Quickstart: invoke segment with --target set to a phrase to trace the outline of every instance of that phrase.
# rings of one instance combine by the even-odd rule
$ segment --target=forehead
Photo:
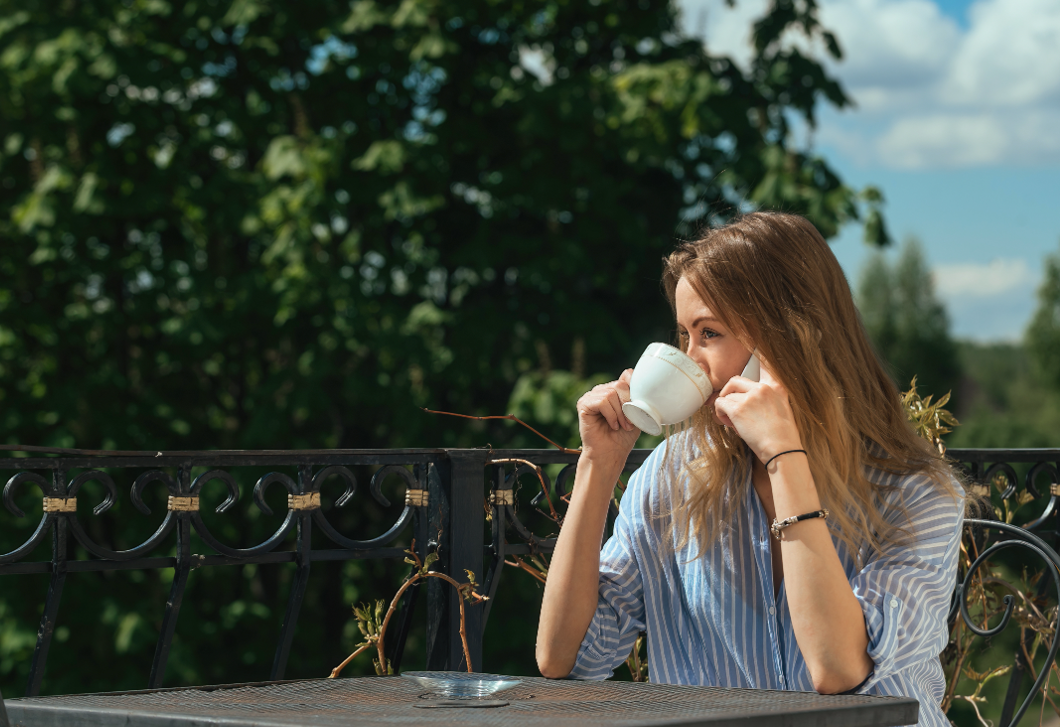
[[[675,301],[677,318],[679,323],[690,323],[699,318],[716,318],[714,311],[700,296],[686,278],[682,277],[678,282],[675,291]]]

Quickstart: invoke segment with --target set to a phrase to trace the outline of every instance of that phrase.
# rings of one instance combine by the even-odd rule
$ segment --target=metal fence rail
[[[4,487],[4,505],[16,517],[24,516],[14,501],[19,490],[34,484],[43,496],[43,516],[37,528],[22,545],[0,557],[0,575],[48,573],[50,577],[25,695],[31,696],[39,692],[64,587],[69,573],[116,570],[174,569],[174,576],[166,602],[147,687],[162,686],[176,625],[191,571],[201,567],[259,564],[295,563],[297,569],[286,607],[271,670],[271,679],[282,679],[313,561],[405,557],[404,549],[391,543],[410,530],[419,549],[427,549],[429,487],[446,455],[439,450],[362,450],[353,452],[206,452],[121,456],[0,459],[0,469],[17,470]],[[247,548],[231,547],[217,538],[200,515],[200,497],[206,487],[223,487],[228,497],[216,510],[220,513],[231,511],[241,495],[229,468],[246,467],[295,468],[296,478],[275,470],[259,478],[251,493],[256,507],[271,515],[263,495],[271,486],[287,490],[288,511],[281,525],[264,541]],[[146,540],[126,550],[115,551],[91,539],[76,508],[83,487],[92,480],[103,486],[107,496],[92,509],[96,517],[111,508],[119,496],[112,474],[115,470],[136,473],[128,495],[134,508],[146,516],[151,513],[141,498],[147,487],[163,487],[168,495],[165,520]],[[380,489],[385,478],[398,477],[405,485],[405,508],[383,535],[363,541],[338,532],[321,508],[320,488],[326,479],[337,478],[347,488],[334,504],[340,508],[354,498],[359,482],[350,467],[366,465],[377,467],[368,484],[369,494],[384,506],[389,504]],[[390,655],[399,661],[415,595],[410,590]],[[312,528],[321,531],[334,548],[312,548]],[[88,559],[70,559],[69,539],[91,554]],[[28,561],[50,538],[51,552],[48,561]],[[209,546],[210,552],[192,552],[192,532]]]
[[[23,517],[14,497],[31,484],[43,495],[43,515],[34,533],[21,545],[0,557],[0,575],[50,574],[26,695],[38,695],[64,586],[69,573],[109,570],[175,569],[147,686],[163,685],[168,656],[191,571],[199,567],[296,563],[296,576],[288,598],[271,671],[271,679],[282,679],[313,561],[406,557],[396,541],[413,536],[420,557],[433,550],[441,556],[434,568],[461,578],[465,569],[477,572],[488,562],[483,587],[488,596],[497,593],[506,556],[551,552],[555,540],[524,522],[527,513],[557,505],[571,487],[578,455],[554,450],[390,449],[376,450],[133,452],[97,456],[19,457],[0,460],[0,470],[14,471],[4,489],[4,505],[12,515]],[[997,498],[1015,502],[1023,491],[1045,505],[1031,522],[1017,523],[1055,547],[1060,540],[1059,486],[1060,449],[1040,450],[949,450],[950,458],[965,465],[973,491],[983,494],[993,485]],[[296,478],[274,469],[257,480],[251,494],[256,507],[271,514],[263,495],[271,486],[286,489],[289,507],[284,521],[266,540],[250,547],[236,549],[214,535],[200,514],[200,497],[205,488],[224,488],[228,497],[216,510],[229,513],[242,495],[229,470],[240,467],[295,469]],[[115,551],[92,540],[76,507],[83,487],[94,480],[107,495],[93,507],[94,516],[107,511],[120,497],[112,472],[135,474],[128,496],[139,513],[150,513],[141,496],[148,487],[163,487],[168,494],[166,518],[153,534],[131,549]],[[333,504],[340,508],[355,498],[359,484],[353,468],[372,467],[368,494],[383,506],[390,505],[380,489],[385,478],[397,478],[405,487],[405,508],[381,536],[360,540],[336,530],[321,505],[320,490],[325,481],[337,479],[347,489]],[[466,668],[458,634],[458,594],[431,578],[427,600],[427,664],[430,669]],[[481,669],[482,635],[492,601],[467,610],[467,631],[473,669]],[[399,664],[412,616],[415,588],[406,593],[396,637],[388,639],[390,660]],[[1017,658],[1005,711],[1011,716],[1026,666]],[[518,484],[532,482],[537,497],[519,508]],[[642,465],[650,450],[634,450],[626,464],[629,472]],[[311,534],[315,527],[333,547],[313,548]],[[81,546],[90,557],[70,559],[69,540]],[[51,543],[50,559],[30,561],[47,540]],[[209,552],[192,552],[192,532],[208,546]],[[535,466],[559,465],[554,483],[547,469],[535,470]]]

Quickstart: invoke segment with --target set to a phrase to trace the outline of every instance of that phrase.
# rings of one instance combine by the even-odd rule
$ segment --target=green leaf
[[[377,25],[389,22],[389,15],[373,0],[359,0],[351,3],[351,12],[340,28],[343,33],[355,33],[367,31]]]
[[[404,146],[398,141],[377,141],[372,143],[363,155],[352,162],[352,168],[363,171],[377,171],[384,174],[394,173],[402,170],[405,157]]]
[[[233,0],[227,12],[221,21],[221,26],[240,25],[248,25],[264,14],[268,10],[268,6],[261,0]]]

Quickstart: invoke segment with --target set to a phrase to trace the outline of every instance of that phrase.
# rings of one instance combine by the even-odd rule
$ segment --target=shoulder
[[[959,481],[952,473],[944,471],[938,473],[927,470],[904,473],[891,472],[868,464],[863,466],[863,473],[870,482],[877,486],[885,505],[897,505],[903,503],[908,506],[921,501],[948,501],[958,508],[963,502],[965,492]]]
[[[863,467],[864,476],[882,492],[886,493],[885,500],[890,501],[901,498],[907,502],[924,498],[933,499],[943,495],[950,500],[964,501],[965,492],[957,477],[949,469],[937,473],[927,470],[904,473],[895,472],[866,463]],[[888,456],[884,448],[875,443],[870,443],[868,448],[870,455],[887,460]]]
[[[879,505],[884,519],[910,534],[918,541],[928,538],[948,541],[959,540],[964,510],[964,490],[959,481],[953,474],[945,470],[941,472],[923,471],[907,473],[895,473],[867,465],[863,469],[866,478],[878,488]]]

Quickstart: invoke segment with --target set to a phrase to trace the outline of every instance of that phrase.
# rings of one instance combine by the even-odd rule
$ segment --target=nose
[[[700,346],[697,346],[694,341],[689,341],[687,348],[685,352],[692,360],[696,362],[703,371],[709,375],[709,370],[707,364],[704,347]]]

